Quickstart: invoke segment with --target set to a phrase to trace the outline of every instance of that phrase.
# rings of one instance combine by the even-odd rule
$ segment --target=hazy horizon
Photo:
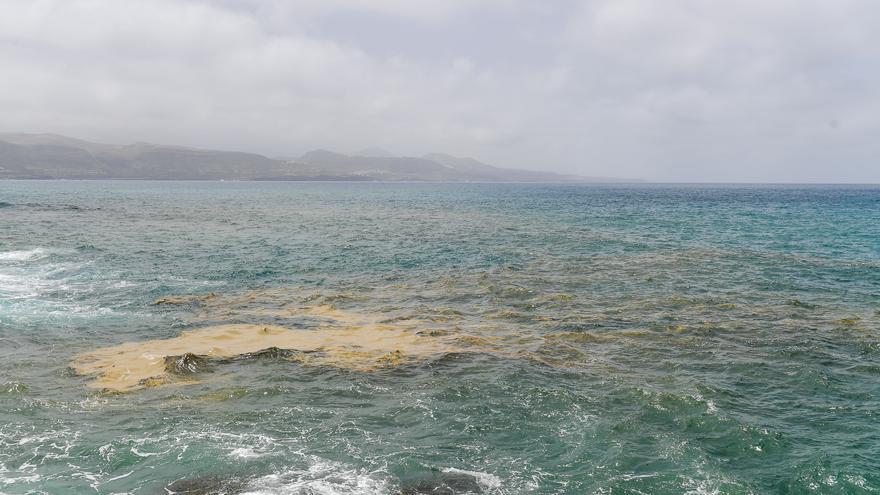
[[[495,166],[591,176],[632,178],[653,182],[797,183],[880,183],[878,64],[880,60],[879,6],[866,0],[705,4],[680,1],[658,4],[644,0],[564,1],[538,5],[520,1],[476,0],[423,4],[397,0],[296,2],[236,0],[197,1],[19,2],[0,0],[0,58],[5,74],[0,84],[0,131],[56,134],[115,145],[143,142],[291,157],[319,148],[350,154],[365,148],[384,148],[399,156],[421,156],[432,151],[472,157]]]
[[[815,181],[811,182],[757,181],[690,181],[648,180],[638,177],[591,176],[596,180],[585,182],[575,182],[560,180],[545,182],[566,182],[576,185],[590,186],[601,185],[616,185],[620,186],[635,185],[718,185],[739,185],[796,186],[800,185],[817,186],[827,185],[832,186],[878,186],[880,182],[829,182]],[[250,150],[222,149],[223,148],[203,149],[170,143],[156,143],[140,141],[110,143],[104,142],[94,144],[125,147],[129,145],[144,144],[173,147],[181,147],[201,151],[240,152],[261,155],[274,160],[286,160],[297,161],[302,156],[290,156],[286,157],[266,155]],[[198,181],[243,180],[241,179],[178,179],[174,178],[154,179],[136,179],[121,177],[117,178],[69,178],[35,179],[0,178],[0,180],[49,180],[112,181],[116,180],[179,181]],[[309,151],[327,151],[353,157],[358,156],[381,156],[368,153],[370,151],[384,151],[397,158],[421,158],[417,156],[403,156],[381,148],[366,148],[359,150],[349,151],[318,149]],[[400,182],[463,183],[459,180],[437,181],[386,179],[388,180],[371,179],[370,182]],[[363,179],[328,179],[329,182],[349,182],[362,183]],[[49,133],[35,133],[31,135],[53,135],[89,142],[76,136],[67,136]],[[492,180],[472,180],[466,182],[475,182],[500,183]],[[3,134],[14,134],[6,131],[0,131],[0,141],[3,141]],[[288,181],[298,182],[303,180],[292,178]],[[530,169],[523,168],[514,170],[530,171]],[[458,158],[473,159],[473,157],[455,157]],[[310,182],[315,182],[315,179],[305,179]],[[514,180],[500,182],[520,182]],[[609,182],[601,181],[608,178]],[[422,156],[427,156],[432,153],[428,153]],[[586,179],[592,177],[582,176]]]

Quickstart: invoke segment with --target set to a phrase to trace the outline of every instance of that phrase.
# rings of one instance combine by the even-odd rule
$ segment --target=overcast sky
[[[256,152],[273,156],[296,156],[315,147],[347,152],[378,146],[404,156],[437,151],[474,157],[499,166],[665,181],[739,181],[880,182],[880,3],[875,0],[348,0],[84,1],[0,0],[0,131],[53,132],[112,144],[144,141]]]

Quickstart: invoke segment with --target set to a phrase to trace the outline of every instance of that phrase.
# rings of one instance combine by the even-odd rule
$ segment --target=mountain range
[[[592,178],[561,174],[494,167],[472,159],[437,153],[416,157],[395,156],[386,150],[372,147],[351,155],[316,149],[294,159],[278,159],[252,153],[196,149],[180,146],[139,143],[124,145],[101,144],[53,134],[0,133],[0,179],[143,179],[166,180],[340,180],[431,181],[558,182],[620,182],[620,179]]]

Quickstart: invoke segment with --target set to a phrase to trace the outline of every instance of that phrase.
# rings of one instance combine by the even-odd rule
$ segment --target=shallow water
[[[446,484],[463,493],[872,493],[880,490],[880,192],[877,186],[618,186],[56,181],[0,183],[0,493],[161,493],[186,486],[206,493],[327,494],[417,493]],[[313,308],[324,308],[444,342],[445,349],[372,367],[337,366],[330,351],[314,361],[269,357],[215,361],[180,380],[121,393],[94,389],[95,377],[76,373],[75,357],[129,342],[164,341],[187,331],[224,325],[261,325],[318,333],[329,323],[314,317]],[[212,294],[220,303],[155,304],[158,298]],[[329,324],[337,330],[349,328],[341,316]]]

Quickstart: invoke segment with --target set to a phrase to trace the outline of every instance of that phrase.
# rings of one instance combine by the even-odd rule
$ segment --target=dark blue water
[[[326,494],[417,493],[452,484],[454,493],[520,494],[581,493],[874,493],[880,489],[880,194],[878,186],[622,186],[58,181],[0,183],[0,493],[160,493],[186,486],[204,493]],[[352,314],[417,319],[437,333],[466,336],[470,352],[452,352],[370,370],[279,359],[230,362],[185,382],[118,393],[92,388],[94,377],[78,375],[70,365],[77,355],[119,343],[174,338],[184,331],[219,324],[269,324],[307,331],[308,319],[276,315],[283,305],[331,307]],[[219,302],[208,305],[154,305],[161,296],[213,294]]]

